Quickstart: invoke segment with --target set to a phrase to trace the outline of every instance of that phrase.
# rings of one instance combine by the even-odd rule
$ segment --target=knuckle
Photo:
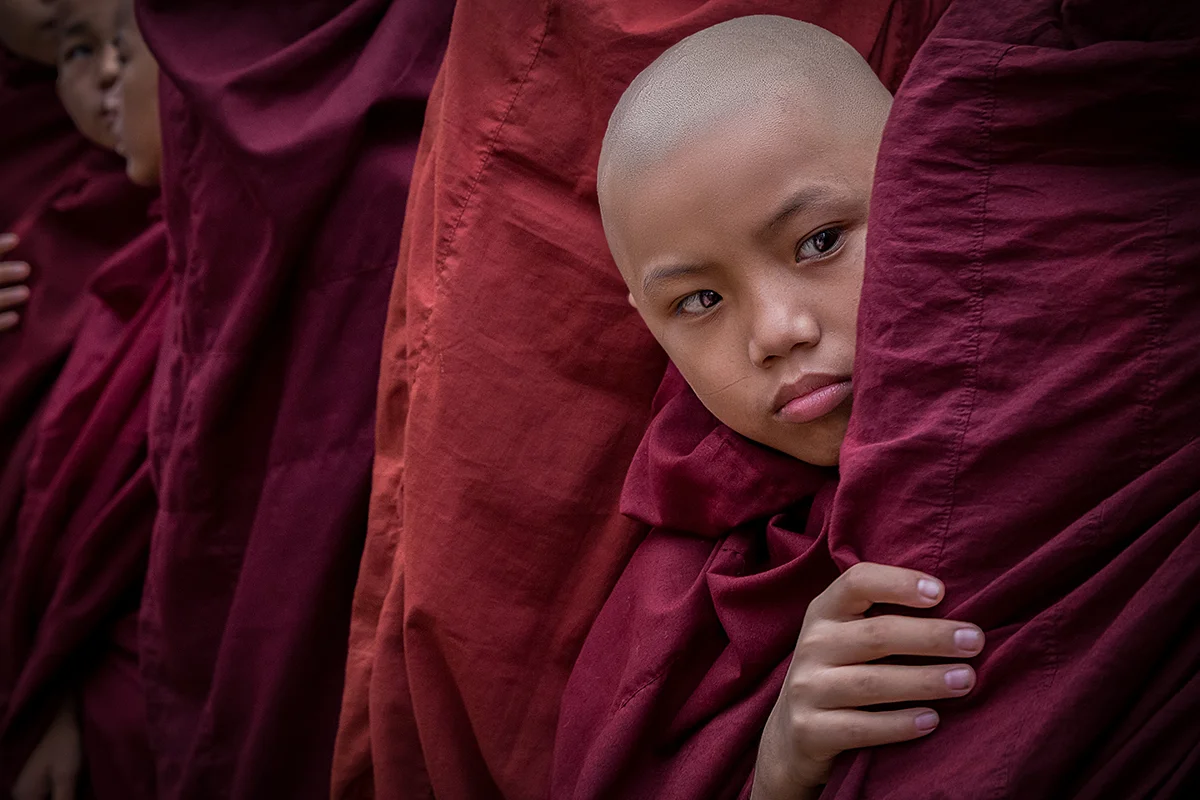
[[[863,670],[854,675],[849,682],[849,688],[853,694],[854,701],[851,705],[867,705],[871,699],[879,696],[881,687],[878,677],[872,672]]]
[[[884,621],[880,618],[864,619],[859,626],[859,642],[862,647],[872,653],[883,654],[887,652],[887,633]]]

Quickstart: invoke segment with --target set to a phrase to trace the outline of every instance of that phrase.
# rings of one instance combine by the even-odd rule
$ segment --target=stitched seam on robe
[[[467,210],[477,193],[478,186],[491,163],[513,110],[517,103],[541,54],[550,26],[550,10],[547,6],[541,32],[535,41],[532,53],[521,77],[494,131],[488,141],[478,168],[467,189],[452,226],[438,244],[438,256],[434,267],[435,299],[424,316],[419,343],[417,364],[413,372],[413,384],[417,380],[423,364],[427,363],[432,349],[429,344],[434,314],[445,291],[445,275],[450,257],[450,251],[457,237]]]
[[[941,570],[945,547],[957,503],[958,480],[966,438],[977,400],[977,386],[982,346],[980,342],[984,302],[982,287],[984,244],[987,228],[988,202],[993,171],[992,128],[996,107],[996,77],[1000,64],[1014,47],[1008,46],[997,55],[988,72],[986,82],[988,93],[980,134],[983,145],[983,184],[979,205],[977,230],[970,265],[970,296],[968,300],[969,323],[967,347],[970,355],[963,383],[964,394],[956,414],[958,418],[951,455],[952,463],[949,479],[949,489],[943,509],[943,521],[936,537],[933,574]]]

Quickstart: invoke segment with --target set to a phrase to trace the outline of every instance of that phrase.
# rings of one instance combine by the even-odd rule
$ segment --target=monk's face
[[[691,136],[646,169],[615,179],[605,216],[606,232],[636,308],[703,403],[720,420],[740,434],[814,465],[837,465],[851,409],[851,384],[857,311],[863,276],[866,226],[879,131],[841,129],[828,118],[766,111],[738,117]]]
[[[106,107],[105,97],[117,80],[119,68],[117,53],[114,42],[115,30],[116,0],[59,0],[58,93],[66,109],[82,133],[98,145],[113,150],[117,145],[111,110]]]
[[[0,42],[8,49],[19,56],[48,64],[54,64],[57,44],[55,6],[53,0],[0,0]]]
[[[158,185],[161,172],[162,149],[158,99],[158,66],[140,34],[129,5],[125,3],[119,10],[116,43],[120,64],[119,78],[115,87],[109,94],[109,106],[113,111],[119,151],[126,157],[128,176],[136,183],[147,186]]]

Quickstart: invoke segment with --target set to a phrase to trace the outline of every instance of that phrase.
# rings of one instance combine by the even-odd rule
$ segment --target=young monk
[[[588,636],[564,697],[557,747],[554,797],[815,798],[839,751],[920,738],[937,728],[940,715],[926,702],[970,693],[976,677],[964,660],[981,652],[984,635],[971,623],[875,613],[877,603],[929,610],[943,599],[943,585],[924,572],[863,563],[838,576],[823,532],[851,407],[856,322],[875,157],[892,98],[866,63],[846,42],[816,26],[780,17],[744,17],[697,33],[668,50],[633,82],[612,115],[600,157],[598,192],[606,236],[633,303],[674,364],[656,402],[656,414],[625,485],[623,510],[656,528],[638,549]],[[888,656],[924,656],[919,664],[876,663]]]
[[[78,339],[42,414],[26,479],[15,547],[6,554],[9,575],[0,604],[0,682],[6,702],[0,707],[0,769],[16,800],[40,800],[44,797],[153,798],[155,782],[136,655],[136,621],[150,533],[157,507],[146,458],[148,397],[160,347],[169,292],[165,229],[155,210],[156,222],[100,269],[89,287],[87,313]],[[160,159],[156,66],[130,26],[115,28],[116,3],[111,0],[61,0],[64,44],[59,51],[105,65],[84,86],[108,90],[102,98],[89,93],[74,99],[104,113],[120,136],[112,141],[126,154],[129,176],[149,188],[156,183]]]
[[[55,169],[52,181],[39,174],[34,182],[46,181],[41,190],[32,192],[28,204],[7,231],[15,236],[0,246],[3,271],[10,276],[8,301],[21,304],[4,310],[6,330],[0,338],[0,545],[11,538],[37,416],[74,342],[87,306],[86,286],[102,263],[147,227],[147,208],[156,193],[132,184],[125,175],[125,162],[107,149],[87,144],[76,132],[81,150],[69,167]],[[114,67],[90,61],[82,79],[65,79],[76,74],[77,52],[64,51],[64,79],[57,87],[66,107],[75,114],[74,125],[108,145],[112,137],[106,133],[101,98]],[[32,102],[27,109],[35,117],[29,120],[19,108],[5,114],[1,137],[34,124],[40,106]],[[22,157],[6,149],[1,156],[0,190],[9,184],[8,161]],[[31,160],[44,165],[52,162],[40,155],[43,146],[30,143]],[[55,30],[62,28],[57,17],[50,22]],[[6,5],[6,13],[26,5]],[[21,175],[23,167],[10,174]]]

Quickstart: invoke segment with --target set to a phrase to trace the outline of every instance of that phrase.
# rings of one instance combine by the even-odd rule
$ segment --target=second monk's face
[[[58,93],[68,112],[82,133],[95,143],[107,149],[114,149],[117,144],[111,111],[104,99],[117,80],[119,70],[117,51],[114,43],[116,8],[116,0],[60,0],[58,62]]]

